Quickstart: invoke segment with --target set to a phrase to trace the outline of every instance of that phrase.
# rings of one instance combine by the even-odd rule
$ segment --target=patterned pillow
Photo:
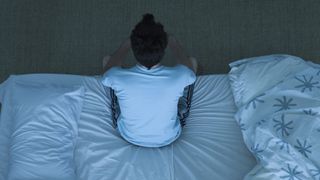
[[[256,96],[268,89],[273,85],[280,82],[283,77],[289,77],[307,67],[307,65],[304,60],[298,57],[290,55],[282,54],[273,54],[264,56],[254,57],[238,60],[229,64],[231,70],[229,73],[229,77],[235,102],[238,108],[251,100]],[[280,78],[273,78],[278,77]]]

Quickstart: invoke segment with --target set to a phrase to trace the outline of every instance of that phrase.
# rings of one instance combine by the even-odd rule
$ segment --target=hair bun
[[[143,15],[143,20],[141,20],[145,23],[150,24],[154,23],[154,18],[153,14],[148,13]]]

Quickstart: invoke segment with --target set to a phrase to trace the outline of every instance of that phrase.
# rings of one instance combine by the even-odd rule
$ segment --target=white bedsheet
[[[254,158],[246,148],[242,138],[241,132],[239,127],[234,119],[234,115],[236,111],[227,75],[213,75],[199,76],[196,81],[191,109],[184,128],[181,137],[171,145],[160,148],[145,148],[132,145],[122,139],[120,135],[113,129],[111,117],[109,88],[105,89],[100,82],[101,76],[84,76],[49,74],[31,74],[18,76],[33,82],[41,81],[54,82],[59,82],[66,85],[70,84],[74,85],[80,83],[85,87],[85,97],[83,106],[78,123],[78,136],[75,154],[77,180],[124,180],[128,179],[133,180],[155,180],[159,179],[164,180],[189,180],[193,179],[210,180],[214,179],[221,180],[240,180],[253,168],[256,163]]]
[[[240,130],[233,117],[235,112],[235,107],[228,79],[226,75],[208,75],[198,77],[195,86],[193,99],[189,116],[180,138],[171,145],[160,148],[147,148],[135,146],[128,143],[113,129],[111,117],[109,88],[104,89],[100,81],[100,76],[84,78],[84,85],[87,90],[85,96],[84,104],[79,123],[79,136],[76,151],[76,159],[78,180],[100,180],[104,179],[121,180],[132,179],[147,180],[186,180],[193,179],[210,180],[214,179],[221,180],[233,180],[242,179],[247,172],[255,165],[255,161],[245,146],[243,142]]]

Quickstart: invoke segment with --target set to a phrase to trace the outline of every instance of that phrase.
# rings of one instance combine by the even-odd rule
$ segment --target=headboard
[[[141,20],[143,13],[153,13],[156,22],[162,23],[166,31],[174,35],[182,45],[187,54],[197,58],[203,69],[203,74],[215,74],[228,73],[229,69],[228,64],[232,61],[243,58],[278,53],[295,55],[305,59],[320,63],[320,1],[316,0],[206,0],[199,1],[189,0],[182,0],[172,1],[168,0],[156,1],[143,0],[133,1],[120,0],[96,1],[79,0],[61,1],[47,1],[39,0],[21,1],[3,1],[0,7],[1,14],[0,19],[1,38],[0,43],[0,83],[11,74],[32,73],[59,73],[89,75],[102,74],[101,59],[108,54],[112,54],[129,35],[135,24]],[[176,63],[169,49],[167,49],[163,60],[163,64],[170,66]],[[124,66],[133,66],[135,62],[132,52],[130,52]]]

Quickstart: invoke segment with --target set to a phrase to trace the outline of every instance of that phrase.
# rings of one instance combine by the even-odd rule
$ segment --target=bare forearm
[[[189,56],[183,51],[182,47],[177,40],[173,37],[169,37],[169,46],[171,49],[173,53],[173,54],[177,60],[177,61],[179,64],[183,64],[187,66],[192,68],[192,62],[190,60]]]
[[[110,59],[106,65],[105,67],[105,71],[114,66],[121,66],[128,53],[131,48],[130,40],[127,40],[123,43],[122,43],[120,47],[111,55]]]
[[[121,65],[122,65],[122,64],[128,53],[130,49],[128,47],[120,46],[119,49],[116,50],[114,54],[111,55],[110,60],[109,62],[114,64]]]

